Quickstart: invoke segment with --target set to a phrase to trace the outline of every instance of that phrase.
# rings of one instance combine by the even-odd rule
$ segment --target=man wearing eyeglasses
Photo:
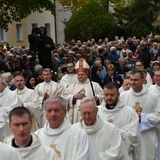
[[[98,109],[95,100],[86,97],[81,100],[80,109],[82,118],[79,122],[79,123],[74,124],[73,126],[77,126],[83,129],[87,134],[89,139],[90,145],[90,155],[94,157],[92,158],[93,160],[96,156],[96,160],[106,160],[110,159],[119,160],[128,160],[130,159],[128,155],[127,150],[125,147],[123,142],[122,141],[121,135],[119,131],[115,126],[108,122],[104,122],[98,115]],[[94,152],[94,156],[93,154]]]
[[[77,78],[76,82],[72,83],[68,88],[67,87],[63,95],[64,98],[68,100],[68,115],[67,115],[70,120],[72,124],[78,122],[80,118],[80,111],[79,107],[80,107],[80,100],[86,96],[95,99],[97,103],[100,103],[102,101],[103,97],[103,91],[99,84],[90,80],[88,77],[89,69],[90,67],[84,58],[80,58],[78,62],[77,62],[75,66],[75,70],[77,74]]]

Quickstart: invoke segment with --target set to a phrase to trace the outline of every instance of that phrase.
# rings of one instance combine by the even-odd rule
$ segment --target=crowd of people
[[[23,160],[38,159],[43,160],[47,159],[58,160],[105,160],[109,159],[118,160],[160,160],[160,133],[159,129],[160,115],[160,36],[151,34],[141,38],[131,37],[127,38],[115,36],[115,40],[111,41],[107,38],[96,41],[93,39],[83,42],[81,40],[75,41],[73,38],[70,43],[54,44],[51,38],[46,35],[46,31],[44,27],[40,27],[42,32],[40,38],[40,47],[35,51],[25,46],[11,47],[7,44],[3,42],[0,43],[0,153],[4,159],[8,160],[12,159]]]

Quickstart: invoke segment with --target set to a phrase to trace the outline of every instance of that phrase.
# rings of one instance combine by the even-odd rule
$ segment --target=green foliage
[[[117,22],[120,22],[120,27],[126,30],[125,31],[126,36],[130,36],[134,35],[138,37],[144,36],[148,34],[154,30],[154,28],[153,24],[156,20],[159,14],[160,1],[156,0],[132,0],[131,3],[122,7],[118,7],[118,5],[115,5],[115,16],[117,20]]]
[[[115,21],[110,13],[108,13],[107,9],[98,3],[91,3],[87,4],[82,8],[76,12],[72,14],[72,15],[69,21],[67,22],[65,30],[65,37],[67,41],[69,41],[73,38],[77,40],[79,39],[83,41],[85,41],[92,38],[98,39],[107,37],[111,39],[116,33],[117,31],[117,26],[115,22]]]
[[[103,6],[107,8],[108,8],[109,0],[56,0],[64,6],[72,6],[71,9],[72,12],[75,12],[87,4],[92,3],[98,2],[99,3]]]
[[[35,11],[42,12],[44,10],[49,10],[54,16],[55,10],[54,1],[46,0],[12,0],[0,0],[0,24],[3,28],[7,29],[8,28],[8,24],[13,22],[14,21],[19,21],[24,18],[25,18],[33,12],[37,12]]]

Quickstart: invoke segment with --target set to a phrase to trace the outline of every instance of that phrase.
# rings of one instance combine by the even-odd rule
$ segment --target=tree
[[[0,0],[0,24],[3,28],[7,29],[8,28],[8,24],[13,22],[14,21],[19,21],[24,18],[25,18],[33,12],[37,12],[35,11],[42,12],[44,10],[49,10],[54,16],[55,10],[54,1],[46,0]]]
[[[71,9],[72,12],[75,12],[87,4],[97,2],[97,0],[56,0],[64,6],[72,6]],[[110,0],[98,0],[98,4],[99,3],[103,6],[107,8],[105,9],[108,9],[108,5]]]
[[[156,20],[158,16],[160,11],[159,9],[160,5],[160,1],[158,0],[133,0],[128,4],[124,3],[123,4],[124,0],[121,0],[121,4],[120,2],[115,3],[115,16],[121,28],[126,34],[126,36],[134,36],[140,37],[146,35],[150,33],[154,30],[154,25],[153,25]],[[114,0],[114,2],[117,1],[115,0]]]
[[[107,37],[111,39],[116,34],[117,30],[117,26],[112,16],[105,7],[104,7],[99,3],[95,2],[93,3],[89,3],[84,6],[76,12],[72,14],[72,15],[70,19],[66,24],[65,31],[65,37],[67,41],[69,41],[73,38],[77,40],[79,39],[83,41],[85,41],[89,39],[94,38],[97,40],[101,38],[103,38]]]

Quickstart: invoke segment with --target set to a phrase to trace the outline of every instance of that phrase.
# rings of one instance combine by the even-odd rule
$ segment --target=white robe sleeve
[[[79,138],[79,144],[78,149],[76,153],[76,157],[75,160],[88,160],[89,156],[89,141],[86,133],[82,133]]]
[[[118,160],[116,159],[123,160],[129,160],[129,156],[125,146],[122,140],[121,135],[118,129],[115,128],[113,131],[112,135],[113,137],[111,144],[109,149],[104,152],[101,152],[99,153],[102,160]]]

